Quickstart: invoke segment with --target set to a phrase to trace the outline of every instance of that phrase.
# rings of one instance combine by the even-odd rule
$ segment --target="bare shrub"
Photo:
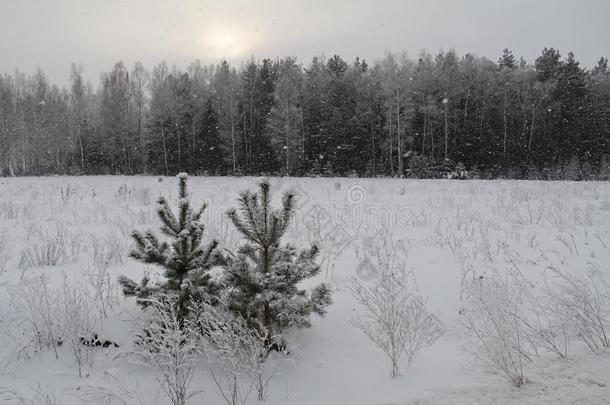
[[[79,233],[73,233],[68,230],[68,224],[64,221],[58,220],[55,225],[56,227],[56,232],[55,234],[57,239],[61,240],[63,247],[64,254],[63,261],[67,263],[74,263],[78,261],[82,249],[83,235]],[[40,235],[41,240],[45,238]]]
[[[343,235],[341,231],[333,232],[328,232],[326,226],[330,219],[330,215],[325,209],[318,205],[314,205],[308,212],[304,214],[303,221],[304,228],[306,232],[306,238],[309,242],[319,247],[320,268],[324,269],[325,277],[330,279],[333,275],[334,269],[333,257],[334,258],[341,253],[341,247],[345,245],[341,239]],[[295,238],[299,237],[298,232],[298,227],[293,227],[291,232],[295,232]]]
[[[137,202],[138,204],[148,206],[151,202],[151,192],[149,187],[142,188],[136,189],[135,186],[129,186],[123,183],[115,193],[115,199],[122,202],[133,201]]]
[[[79,260],[83,245],[83,235],[79,233],[72,233],[66,238],[65,249],[65,257],[67,262],[71,263],[75,263]]]
[[[9,389],[4,387],[0,387],[0,400],[7,401],[11,401],[19,405],[62,405],[64,402],[60,395],[56,393],[54,389],[50,386],[43,386],[39,383],[38,385],[29,389],[30,393],[28,394]]]
[[[94,236],[91,241],[92,251],[92,260],[94,266],[109,266],[123,263],[123,259],[126,253],[127,247],[126,243],[122,239],[115,235],[111,235],[110,237],[104,239],[100,239]]]
[[[21,336],[21,351],[28,357],[31,351],[38,351],[49,348],[53,349],[56,358],[58,358],[57,346],[61,333],[62,324],[58,321],[60,310],[55,293],[48,287],[48,279],[42,275],[36,278],[22,281],[18,286],[11,288],[9,292],[15,312],[12,318],[14,331]]]
[[[422,348],[433,344],[443,334],[443,328],[439,320],[427,311],[424,298],[419,292],[414,274],[406,269],[408,250],[407,241],[394,239],[389,228],[382,226],[376,228],[372,234],[363,238],[361,244],[357,246],[356,253],[360,263],[356,271],[358,277],[349,280],[347,287],[359,306],[350,322],[362,331],[388,358],[390,365],[390,375],[393,379],[398,375],[400,358],[406,354],[408,367]]]
[[[129,386],[120,378],[114,375],[108,369],[104,373],[104,385],[91,385],[87,384],[79,386],[69,393],[83,403],[97,404],[104,403],[118,403],[122,405],[132,405],[134,404],[143,405],[147,404],[142,391],[142,387],[138,384],[134,387]]]
[[[60,188],[60,197],[63,204],[66,204],[76,199],[77,191],[76,186],[72,186],[68,184],[64,188],[63,184]]]
[[[524,362],[531,360],[531,341],[522,321],[524,314],[521,306],[524,287],[524,280],[515,272],[509,272],[505,277],[495,272],[483,275],[479,275],[473,272],[469,278],[465,279],[462,289],[462,307],[459,312],[461,323],[468,334],[474,339],[474,343],[466,346],[466,350],[476,358],[488,366],[492,371],[499,372],[511,381],[514,385],[519,386],[526,382],[523,367]]]
[[[17,219],[19,216],[20,206],[15,203],[11,201],[1,201],[0,204],[0,214],[3,218],[8,219]]]
[[[546,284],[549,304],[552,305],[557,317],[570,328],[576,336],[580,339],[593,351],[597,351],[601,349],[610,347],[610,279],[598,268],[590,268],[584,275],[574,275],[565,272],[556,267],[548,267],[550,273]]]
[[[154,299],[147,300],[148,305],[143,314],[135,323],[135,331],[136,345],[135,354],[144,359],[146,363],[151,366],[154,374],[162,390],[170,400],[173,405],[185,405],[188,398],[195,394],[187,392],[194,376],[197,362],[200,358],[194,329],[183,323],[183,318],[174,304],[177,299],[169,294],[157,294]]]
[[[0,308],[0,370],[3,372],[8,372],[22,360],[30,358],[33,353],[37,350],[35,346],[36,341],[29,332],[31,331],[26,315],[12,309],[13,304],[11,304]]]
[[[356,255],[360,262],[366,265],[368,271],[373,272],[372,277],[381,272],[391,272],[395,269],[405,267],[407,262],[408,254],[407,244],[404,240],[394,238],[390,229],[384,226],[379,226],[371,234],[364,237],[356,249]]]
[[[373,285],[366,285],[354,278],[348,286],[349,290],[359,306],[351,322],[356,327],[361,330],[387,357],[390,362],[390,375],[393,379],[399,374],[399,362],[402,356],[406,354],[408,367],[419,351],[424,347],[432,345],[444,333],[439,320],[427,311],[424,298],[418,292],[414,282],[414,276],[402,268],[394,268],[393,271],[381,271]]]
[[[8,261],[9,257],[9,237],[8,228],[0,228],[0,279],[6,270],[6,265]]]
[[[83,341],[94,335],[93,330],[95,319],[91,298],[85,288],[79,284],[70,287],[65,278],[61,289],[51,289],[46,276],[42,275],[36,278],[24,280],[18,285],[9,288],[10,305],[11,311],[0,313],[0,334],[5,342],[5,347],[15,354],[4,359],[8,363],[24,358],[28,358],[34,353],[47,349],[52,349],[56,358],[59,358],[58,346],[65,344],[69,347],[77,364],[79,377],[83,375],[82,370],[86,361],[92,363],[91,350]]]
[[[130,199],[135,192],[135,188],[132,186],[131,188],[126,185],[128,184],[122,183],[118,189],[115,193],[115,199],[118,201],[126,201]]]
[[[209,370],[214,382],[226,403],[230,405],[244,404],[253,387],[256,391],[258,400],[266,400],[270,384],[278,369],[277,365],[269,364],[265,361],[270,350],[268,346],[271,341],[281,341],[281,337],[275,336],[270,340],[268,333],[262,325],[255,327],[247,324],[246,320],[239,316],[235,316],[226,310],[222,309],[221,305],[214,306],[206,305],[198,307],[196,326],[200,340],[199,349],[210,365]]]
[[[136,190],[136,201],[141,205],[148,206],[150,205],[152,200],[150,188],[146,187]]]
[[[93,265],[89,266],[83,273],[84,279],[91,288],[93,295],[92,300],[100,315],[100,319],[104,319],[108,317],[108,311],[111,309],[118,299],[116,286],[110,274],[107,261],[98,260],[94,260]]]
[[[554,353],[563,358],[568,357],[570,339],[569,332],[569,325],[566,319],[558,315],[560,311],[556,302],[552,299],[552,295],[548,289],[545,291],[536,291],[532,288],[523,291],[525,309],[528,313],[521,318],[526,334],[528,335],[533,348],[536,352],[541,348]]]
[[[83,367],[88,363],[91,367],[93,360],[92,345],[83,344],[94,335],[94,327],[97,323],[94,314],[93,316],[94,309],[92,300],[87,290],[81,284],[69,285],[65,277],[63,284],[58,297],[59,304],[61,308],[62,318],[62,341],[68,344],[76,363],[79,377],[83,377]]]
[[[33,267],[55,266],[62,263],[65,259],[65,247],[63,235],[58,234],[53,237],[44,238],[40,243],[32,245],[23,249],[21,252],[21,257],[19,267],[23,270]]]
[[[44,237],[42,227],[40,223],[36,221],[27,221],[24,226],[26,238],[27,242],[35,238],[43,239]]]

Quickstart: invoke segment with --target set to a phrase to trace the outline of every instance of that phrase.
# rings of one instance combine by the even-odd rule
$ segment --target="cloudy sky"
[[[139,60],[149,67],[162,60],[183,68],[192,60],[199,59],[206,63],[225,58],[237,63],[247,59],[293,55],[306,64],[314,55],[339,53],[349,60],[358,55],[368,60],[380,59],[387,51],[405,51],[414,58],[423,48],[431,52],[453,48],[460,54],[469,52],[496,59],[505,46],[532,62],[544,46],[556,46],[564,55],[572,49],[584,66],[590,67],[602,56],[610,55],[610,0],[281,0],[0,0],[0,72],[11,72],[16,68],[30,73],[39,65],[53,81],[62,85],[68,82],[70,62],[83,65],[88,79],[97,84],[100,72],[110,70],[114,62],[122,60],[129,65]]]

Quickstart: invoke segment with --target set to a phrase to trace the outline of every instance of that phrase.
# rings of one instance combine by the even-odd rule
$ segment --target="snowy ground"
[[[280,367],[270,389],[268,404],[370,404],[607,403],[610,396],[610,351],[594,353],[575,341],[567,360],[545,354],[526,365],[527,384],[517,389],[498,375],[490,374],[463,351],[464,338],[457,327],[461,270],[468,264],[479,271],[517,266],[530,281],[537,282],[546,267],[554,265],[578,274],[593,265],[610,272],[610,184],[601,182],[433,181],[340,178],[336,179],[271,179],[276,191],[293,189],[300,194],[299,210],[287,239],[297,243],[319,242],[322,246],[323,272],[315,282],[327,279],[334,287],[334,303],[325,319],[314,318],[312,328],[293,333],[290,354],[274,356]],[[127,258],[130,231],[156,229],[155,200],[159,195],[176,196],[176,179],[151,177],[50,177],[40,178],[0,179],[0,236],[6,231],[5,249],[0,248],[0,323],[9,320],[20,285],[45,273],[52,287],[80,280],[101,250],[112,259],[110,271],[114,280],[120,273],[139,279],[147,267]],[[128,354],[132,345],[129,332],[132,317],[138,310],[133,301],[119,296],[99,328],[99,334],[120,344],[120,348],[97,348],[83,378],[78,378],[73,358],[66,347],[60,347],[57,360],[51,350],[17,357],[12,351],[17,346],[0,333],[0,399],[11,399],[6,403],[81,404],[88,397],[92,403],[167,404],[149,367],[133,361]],[[350,321],[355,303],[344,287],[348,277],[370,278],[361,263],[367,252],[367,241],[377,238],[380,229],[391,229],[417,278],[420,292],[428,297],[428,307],[444,325],[445,335],[431,347],[424,349],[408,370],[405,363],[398,378],[390,380],[384,357]],[[190,178],[193,202],[208,201],[207,219],[209,237],[219,238],[227,248],[239,242],[224,212],[233,205],[238,191],[255,186],[253,178]],[[58,266],[22,268],[22,251],[40,244],[60,233],[67,254]],[[204,370],[194,378],[191,391],[202,391],[188,403],[223,403]],[[258,403],[253,394],[248,403]]]

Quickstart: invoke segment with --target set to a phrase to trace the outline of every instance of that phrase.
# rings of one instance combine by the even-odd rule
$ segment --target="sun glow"
[[[235,42],[233,36],[229,33],[225,31],[219,31],[221,32],[217,32],[214,36],[214,43],[215,47],[221,50],[225,50],[228,48]]]
[[[203,34],[203,45],[206,53],[213,57],[228,58],[240,57],[249,52],[252,52],[256,41],[253,35],[248,35],[248,33],[238,29],[232,29],[229,27],[224,26],[209,31]]]

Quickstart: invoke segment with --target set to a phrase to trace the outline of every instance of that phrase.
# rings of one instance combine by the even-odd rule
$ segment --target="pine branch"
[[[172,237],[176,237],[180,232],[180,228],[177,220],[175,216],[168,205],[167,201],[164,197],[160,197],[158,201],[157,213],[163,224],[161,231],[168,236]]]
[[[184,172],[180,172],[177,176],[179,180],[179,198],[186,198],[188,197],[187,188],[187,184],[188,174]]]
[[[216,264],[216,256],[214,256],[214,252],[215,252],[218,246],[218,241],[214,240],[207,246],[205,250],[201,249],[201,253],[196,255],[199,256],[191,262],[191,269],[207,269]]]
[[[252,194],[248,191],[242,193],[240,200],[240,210],[242,215],[239,219],[241,226],[246,232],[242,232],[247,237],[256,241],[263,246],[264,240],[255,218],[255,213],[257,209],[257,199],[256,195]]]
[[[262,242],[259,235],[255,232],[243,221],[236,209],[231,209],[228,213],[229,217],[238,231],[248,239],[252,240],[262,245]]]

